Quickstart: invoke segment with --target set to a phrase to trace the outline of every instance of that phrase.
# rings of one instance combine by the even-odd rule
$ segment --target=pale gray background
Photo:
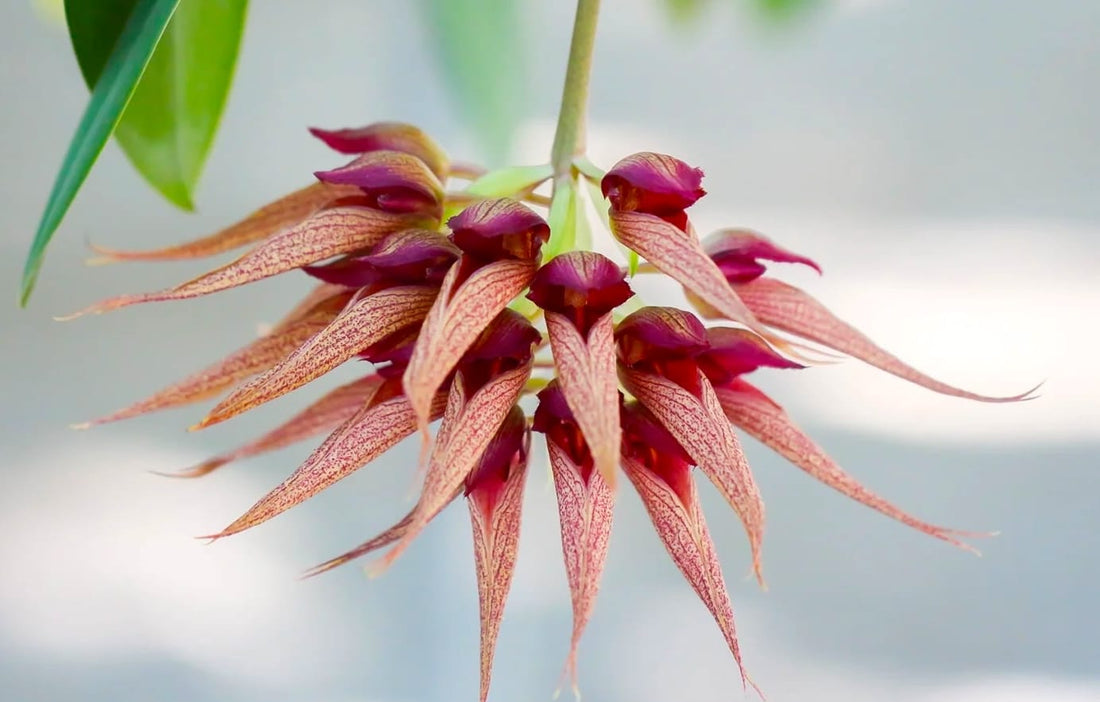
[[[710,196],[697,207],[700,226],[753,225],[821,261],[828,275],[788,274],[904,356],[950,380],[989,392],[1012,392],[1046,379],[1043,399],[1017,407],[979,406],[930,395],[853,364],[760,378],[852,473],[922,517],[965,528],[1002,530],[978,559],[916,534],[827,491],[755,444],[748,447],[768,503],[767,594],[750,583],[741,529],[708,488],[704,496],[734,599],[746,664],[773,701],[1100,700],[1097,582],[1100,421],[1096,318],[1100,302],[1100,3],[1090,0],[866,0],[835,3],[782,31],[763,28],[721,1],[695,28],[665,30],[655,2],[607,0],[593,84],[593,156],[605,166],[634,149],[668,149],[707,169]],[[108,148],[61,230],[29,311],[15,309],[17,273],[50,183],[86,97],[62,28],[44,23],[24,0],[0,3],[1,288],[10,304],[0,305],[0,700],[448,702],[476,698],[477,614],[467,519],[462,509],[449,510],[385,577],[369,582],[355,565],[317,580],[297,582],[299,571],[358,542],[407,510],[415,452],[407,446],[304,507],[246,535],[207,547],[191,538],[223,526],[296,466],[309,447],[237,465],[199,482],[171,482],[145,472],[181,467],[247,438],[304,403],[311,391],[199,436],[182,432],[202,410],[169,413],[80,434],[65,426],[119,407],[235,347],[276,316],[304,287],[293,277],[191,303],[133,309],[61,325],[49,319],[111,293],[149,289],[195,274],[197,265],[84,268],[85,240],[149,247],[205,233],[340,161],[304,133],[305,125],[343,126],[393,118],[418,121],[462,157],[477,157],[443,90],[414,11],[398,1],[254,2],[233,94],[192,217],[173,210],[142,184],[114,146]],[[582,647],[581,678],[586,700],[708,702],[742,698],[735,669],[710,618],[665,556],[633,495],[623,491],[602,597]],[[548,700],[566,652],[569,618],[552,491],[541,463],[531,473],[522,553],[497,655],[493,700]],[[570,2],[525,3],[532,118],[516,148],[518,161],[543,158],[558,97]]]

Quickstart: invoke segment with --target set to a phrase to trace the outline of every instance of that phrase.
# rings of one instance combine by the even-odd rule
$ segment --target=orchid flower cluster
[[[281,198],[213,236],[153,252],[98,249],[107,261],[194,259],[253,245],[243,256],[198,278],[160,292],[114,297],[84,311],[101,312],[139,303],[193,299],[286,273],[315,283],[271,331],[204,369],[96,423],[108,422],[223,396],[197,427],[220,423],[300,388],[354,358],[370,362],[370,372],[334,389],[265,435],[182,473],[201,476],[231,462],[328,434],[302,465],[214,538],[236,534],[279,515],[370,463],[408,436],[420,435],[422,488],[412,510],[386,531],[310,571],[315,574],[387,547],[375,568],[390,565],[450,502],[465,501],[471,517],[481,619],[481,700],[487,697],[493,654],[517,555],[522,503],[533,433],[543,434],[558,503],[565,570],[572,597],[573,631],[565,668],[574,678],[577,645],[593,611],[610,538],[620,470],[634,487],[668,553],[715,619],[739,667],[741,660],[730,599],[699,502],[695,467],[709,480],[738,515],[748,537],[755,575],[762,581],[763,503],[737,434],[752,436],[828,486],[921,532],[968,549],[959,532],[919,520],[863,488],[792,422],[783,408],[747,379],[758,369],[801,369],[825,349],[844,354],[940,393],[991,402],[1020,400],[980,396],[936,381],[891,356],[803,291],[767,275],[766,263],[817,264],[749,230],[720,230],[700,241],[687,212],[704,194],[701,171],[671,156],[644,152],[625,157],[605,173],[581,159],[567,178],[591,186],[612,233],[631,259],[626,267],[588,248],[587,236],[577,236],[577,188],[555,189],[553,200],[537,191],[551,176],[550,166],[485,173],[450,161],[431,138],[408,124],[378,123],[364,128],[313,132],[335,150],[356,156],[345,166],[315,174],[318,182]],[[683,286],[694,311],[640,303],[631,287],[632,275],[666,274]]]

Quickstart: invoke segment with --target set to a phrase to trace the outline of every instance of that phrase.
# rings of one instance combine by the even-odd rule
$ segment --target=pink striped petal
[[[297,224],[324,207],[340,199],[360,192],[358,188],[320,183],[315,183],[283,197],[255,211],[242,220],[213,234],[191,241],[161,249],[145,250],[121,250],[95,245],[90,246],[100,257],[88,261],[93,264],[129,261],[162,261],[196,259],[220,254],[267,238]]]
[[[566,451],[548,438],[547,444],[557,497],[564,560],[571,594],[573,621],[570,649],[564,673],[572,677],[573,688],[577,689],[576,657],[579,642],[593,610],[605,563],[613,518],[614,491],[598,472],[589,471],[587,478],[581,468],[573,462]]]
[[[275,235],[235,261],[174,288],[158,292],[117,296],[100,302],[66,318],[70,318],[90,313],[100,313],[140,303],[194,298],[257,281],[344,253],[372,246],[390,232],[424,223],[420,215],[397,215],[362,207],[348,206],[323,210],[292,228]]]
[[[711,481],[737,513],[743,524],[750,542],[754,573],[763,586],[761,555],[764,520],[764,506],[741,446],[726,417],[711,385],[704,374],[697,371],[701,397],[697,397],[674,382],[655,374],[621,368],[620,374],[624,387],[642,403],[664,426]]]
[[[468,261],[464,257],[450,269],[442,284],[440,293],[425,320],[404,375],[405,392],[418,416],[422,433],[426,433],[428,403],[464,354],[487,326],[529,283],[536,267],[533,262],[511,259],[499,260],[474,270],[465,280],[460,280]]]
[[[412,524],[415,507],[395,524],[380,534],[341,555],[331,559],[310,569],[304,573],[302,577],[312,577],[328,571],[386,546],[402,538]],[[459,490],[455,492],[450,501],[454,500],[463,491]]]
[[[739,293],[752,311],[765,324],[818,343],[851,356],[903,379],[942,394],[985,402],[1014,402],[1031,398],[1037,387],[1016,395],[1003,397],[982,395],[963,390],[939,381],[915,369],[881,348],[860,332],[834,315],[818,301],[800,289],[771,278],[760,278],[738,287]]]
[[[442,216],[443,186],[422,160],[409,154],[398,151],[384,150],[365,153],[344,166],[331,170],[314,172],[319,181],[333,184],[357,186],[367,193],[372,205],[391,212],[424,212],[436,217]]]
[[[430,137],[417,127],[408,124],[396,122],[378,122],[359,128],[351,128],[336,130],[328,130],[317,128],[310,128],[310,132],[331,148],[344,154],[358,154],[382,150],[391,150],[409,153],[424,161],[438,178],[445,178],[448,170],[447,159],[441,148]]]
[[[526,474],[526,453],[522,452],[520,459],[514,462],[504,483],[470,491],[467,498],[471,519],[479,596],[481,649],[480,654],[480,702],[486,702],[490,684],[492,664],[501,621],[514,570],[518,547],[523,497],[523,487]]]
[[[977,537],[989,535],[944,528],[930,524],[911,516],[865,488],[831,459],[819,446],[796,426],[782,408],[758,389],[743,380],[737,379],[728,386],[714,389],[725,414],[730,421],[824,484],[863,504],[924,533],[943,540],[964,549],[976,552],[973,547],[959,540],[959,536]]]
[[[702,242],[704,249],[715,262],[731,284],[748,282],[762,275],[767,268],[758,259],[784,263],[799,263],[812,268],[820,274],[822,269],[812,260],[777,245],[766,237],[754,231],[745,229],[725,229],[714,232],[706,237]]]
[[[623,468],[642,500],[653,524],[668,553],[715,619],[739,667],[744,684],[756,687],[744,669],[734,623],[734,614],[721,569],[720,562],[706,526],[694,483],[688,474],[676,482],[679,491],[636,459],[624,457]]]
[[[218,455],[192,467],[176,473],[166,474],[170,477],[194,478],[203,476],[231,462],[276,450],[325,432],[333,430],[346,421],[367,404],[386,379],[378,375],[370,375],[334,389],[281,425],[260,437],[231,451]]]
[[[328,437],[295,472],[260,500],[244,514],[212,538],[219,538],[237,533],[258,525],[301,503],[374,460],[415,431],[416,418],[404,396],[397,396],[376,404],[367,404]],[[430,408],[433,415],[442,414],[444,402],[442,394]]]
[[[599,318],[590,329],[586,341],[570,320],[558,313],[546,311],[545,319],[558,379],[567,402],[591,450],[596,468],[610,486],[614,487],[619,460],[621,437],[619,418],[618,385],[613,320],[610,312]]]
[[[221,422],[301,387],[395,333],[418,323],[431,306],[436,294],[435,288],[420,286],[402,286],[383,290],[353,302],[330,323],[310,338],[280,363],[235,391],[215,407],[196,427],[201,428]]]
[[[755,329],[759,326],[751,312],[747,309],[715,263],[706,253],[694,233],[686,233],[658,216],[639,212],[613,211],[610,215],[612,232],[619,241],[654,265],[658,269],[673,278],[727,318]]]
[[[531,372],[532,362],[528,362],[492,379],[483,387],[467,398],[464,391],[461,372],[453,381],[444,418],[429,458],[427,471],[413,523],[408,532],[381,560],[376,569],[381,570],[389,566],[447,503],[449,498],[475,466],[504,420],[521,395]]]

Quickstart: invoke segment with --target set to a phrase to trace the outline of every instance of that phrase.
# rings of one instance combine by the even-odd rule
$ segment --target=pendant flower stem
[[[600,0],[578,0],[561,103],[551,157],[555,178],[572,172],[574,158],[583,154],[586,142],[586,125],[589,84],[598,18]]]

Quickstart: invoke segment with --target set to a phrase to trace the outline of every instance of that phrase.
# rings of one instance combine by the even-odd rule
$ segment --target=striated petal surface
[[[397,396],[376,404],[368,404],[332,433],[295,472],[260,500],[243,515],[214,537],[218,538],[234,534],[262,523],[308,499],[378,457],[415,431],[417,420],[404,396]],[[441,395],[430,409],[435,416],[442,414],[444,402]]]
[[[734,614],[721,569],[719,560],[705,523],[694,484],[689,475],[676,477],[675,485],[668,483],[668,476],[659,475],[635,459],[626,456],[623,462],[623,468],[641,498],[659,536],[673,560],[715,619],[740,669],[744,684],[753,684],[743,666],[734,623]]]
[[[716,264],[706,253],[695,234],[684,231],[655,215],[638,212],[611,212],[611,231],[620,242],[643,257],[658,269],[676,280],[728,319],[756,329],[759,325],[728,282]]]
[[[378,375],[370,375],[334,389],[282,424],[264,435],[231,451],[223,453],[185,470],[168,475],[172,477],[196,478],[205,475],[231,462],[282,448],[322,433],[333,430],[354,415],[368,402],[386,379]]]
[[[743,380],[738,379],[726,387],[716,388],[715,392],[726,415],[731,422],[787,459],[810,475],[845,495],[863,504],[924,533],[943,540],[967,550],[974,551],[973,547],[961,541],[958,537],[984,535],[939,527],[915,518],[868,490],[838,465],[811,439],[796,426],[781,407],[756,388]]]
[[[738,287],[738,292],[752,311],[765,324],[821,344],[846,354],[908,381],[942,394],[985,402],[1013,402],[1027,399],[1033,395],[1037,387],[1020,394],[1005,397],[981,395],[957,388],[937,380],[915,369],[881,348],[855,328],[838,318],[818,301],[800,289],[771,278],[760,278]]]
[[[100,302],[69,317],[92,313],[100,313],[140,303],[194,298],[257,281],[344,253],[372,246],[390,232],[424,223],[420,215],[397,215],[362,207],[347,206],[323,210],[292,228],[275,235],[235,261],[174,288],[158,292],[117,296]]]
[[[284,360],[233,393],[212,410],[199,424],[200,428],[221,422],[296,389],[317,378],[360,353],[365,349],[420,321],[431,306],[436,294],[435,288],[420,286],[401,286],[380,291],[351,303],[330,323],[311,337]]]
[[[88,262],[95,264],[128,261],[162,261],[196,259],[220,254],[267,238],[297,224],[329,204],[360,191],[355,187],[315,183],[283,197],[257,210],[242,220],[213,234],[191,241],[161,249],[145,250],[119,250],[92,244],[91,248],[100,256]]]
[[[605,563],[613,519],[614,491],[597,471],[585,471],[572,460],[566,451],[549,439],[547,444],[558,504],[563,554],[571,596],[573,619],[570,649],[564,672],[570,676],[575,690],[577,686],[576,659],[578,645],[594,607]]]
[[[419,417],[422,431],[426,428],[427,404],[461,358],[491,321],[526,287],[535,271],[535,263],[523,260],[506,259],[491,263],[476,270],[461,282],[462,261],[452,267],[442,283],[440,293],[425,320],[404,376],[405,391]]]
[[[697,371],[701,397],[697,397],[671,380],[651,373],[621,369],[620,374],[624,387],[642,403],[664,426],[717,488],[740,517],[750,541],[754,573],[763,585],[761,553],[764,524],[764,506],[741,446],[728,421],[709,382],[701,372]]]
[[[382,150],[400,151],[416,156],[427,164],[437,177],[444,178],[448,170],[447,158],[440,147],[426,134],[419,128],[409,124],[394,122],[377,122],[364,127],[329,130],[317,128],[310,128],[310,132],[331,148],[344,154],[358,154]]]

